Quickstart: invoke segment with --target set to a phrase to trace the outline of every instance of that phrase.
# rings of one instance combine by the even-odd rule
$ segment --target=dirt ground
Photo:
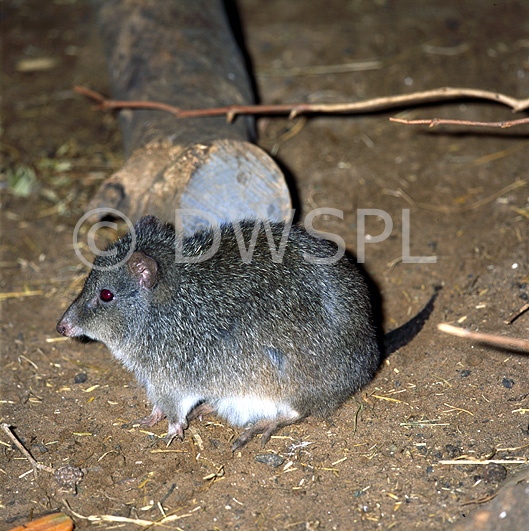
[[[394,226],[388,239],[366,245],[366,268],[381,290],[387,330],[404,322],[422,308],[437,285],[444,285],[430,320],[417,338],[384,361],[374,380],[326,422],[314,418],[282,430],[262,449],[258,439],[232,454],[229,443],[238,431],[214,417],[192,422],[184,440],[167,447],[163,439],[166,422],[145,430],[132,421],[151,412],[143,390],[101,344],[63,340],[55,331],[56,322],[80,288],[88,270],[77,258],[72,247],[72,230],[99,184],[122,164],[122,145],[116,117],[101,113],[71,90],[76,83],[109,94],[106,65],[90,5],[82,0],[13,0],[2,3],[2,139],[1,378],[1,421],[9,424],[37,461],[55,468],[69,463],[85,471],[76,491],[63,488],[44,470],[36,480],[26,459],[0,434],[0,531],[55,509],[74,515],[76,527],[142,529],[129,523],[93,522],[85,518],[104,514],[152,521],[172,512],[179,517],[167,526],[176,529],[445,529],[469,519],[476,506],[464,503],[493,494],[502,480],[529,457],[529,356],[441,334],[435,325],[448,322],[484,332],[528,338],[529,312],[507,326],[503,321],[529,301],[529,223],[528,126],[501,130],[464,127],[419,128],[390,123],[388,117],[505,120],[514,117],[508,108],[490,103],[463,101],[356,116],[258,119],[259,144],[274,155],[292,177],[303,213],[320,206],[341,209],[345,215],[324,220],[326,230],[342,235],[351,251],[357,250],[357,209],[374,208],[389,212]],[[499,91],[518,98],[529,98],[529,3],[521,1],[460,0],[294,1],[239,0],[239,10],[262,102],[347,102],[444,86],[471,87]],[[410,209],[410,255],[436,257],[436,263],[404,263],[402,209]],[[385,228],[379,217],[367,216],[367,232],[375,237]],[[366,60],[377,61],[373,69],[359,70],[353,66]],[[464,456],[467,464],[444,463]],[[490,459],[499,463],[471,462]]]

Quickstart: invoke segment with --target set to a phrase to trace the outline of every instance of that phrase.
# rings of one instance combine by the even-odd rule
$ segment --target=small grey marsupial
[[[336,260],[337,246],[332,242],[312,236],[303,228],[280,223],[248,221],[224,224],[216,233],[212,228],[180,240],[180,261],[175,252],[177,240],[174,229],[151,215],[139,220],[131,232],[110,246],[104,256],[98,256],[80,294],[57,324],[58,333],[70,337],[84,336],[103,342],[145,388],[149,399],[154,405],[152,413],[141,422],[151,427],[166,416],[169,422],[168,437],[183,437],[189,421],[211,412],[244,429],[233,445],[233,449],[240,448],[258,433],[262,433],[262,445],[279,429],[310,415],[327,416],[374,376],[381,359],[381,351],[373,318],[368,287],[359,267],[346,255]],[[202,260],[215,243],[215,235],[220,236],[217,251]],[[256,237],[251,261],[245,245]]]

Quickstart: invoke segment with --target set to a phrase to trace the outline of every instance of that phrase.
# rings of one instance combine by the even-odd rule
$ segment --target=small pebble
[[[285,459],[280,456],[276,454],[270,453],[265,454],[256,454],[255,458],[258,462],[263,463],[275,468],[281,465],[285,462]]]
[[[463,370],[460,372],[460,376],[463,378],[468,377],[471,373],[471,371],[469,370]]]
[[[44,444],[40,443],[36,443],[31,446],[32,451],[34,452],[37,450],[41,453],[45,453],[49,451],[47,447]]]
[[[74,383],[76,383],[77,384],[86,382],[88,378],[86,373],[80,373],[74,376]]]
[[[455,446],[455,445],[450,444],[446,444],[444,450],[447,457],[452,459],[457,457],[461,455],[461,453],[460,448]]]
[[[505,388],[510,389],[512,388],[515,382],[511,379],[507,378],[503,378],[502,383]]]
[[[487,483],[499,483],[505,479],[507,475],[507,471],[505,467],[500,464],[496,463],[489,463],[484,469],[482,474],[484,479]]]

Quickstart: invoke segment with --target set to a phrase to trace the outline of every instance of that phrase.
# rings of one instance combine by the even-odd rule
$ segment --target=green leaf
[[[7,172],[8,180],[8,186],[12,193],[18,196],[25,197],[30,196],[37,183],[37,178],[34,170],[30,167],[22,165],[13,170],[9,168]]]

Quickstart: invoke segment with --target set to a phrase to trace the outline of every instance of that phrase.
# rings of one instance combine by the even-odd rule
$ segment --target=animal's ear
[[[148,289],[154,286],[157,281],[158,264],[155,260],[141,252],[137,251],[132,254],[127,263],[129,271],[137,280],[141,287]]]

